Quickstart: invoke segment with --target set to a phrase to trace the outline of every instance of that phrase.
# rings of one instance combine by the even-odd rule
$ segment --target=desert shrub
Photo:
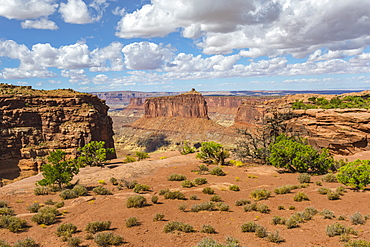
[[[219,211],[229,211],[230,207],[228,204],[221,202],[219,203],[217,203],[216,206]]]
[[[246,212],[256,211],[257,209],[257,204],[255,203],[251,203],[253,204],[248,204],[244,206],[243,210]]]
[[[231,164],[237,167],[243,167],[244,165],[245,164],[241,161],[231,160],[230,159],[229,164]]]
[[[298,182],[302,184],[305,183],[310,183],[311,179],[311,176],[309,174],[305,173],[300,173],[298,177],[297,178]]]
[[[158,192],[159,195],[163,195],[167,193],[167,192],[171,192],[170,191],[169,189],[163,189]]]
[[[285,219],[284,217],[278,216],[273,216],[271,223],[274,225],[278,225],[279,224],[284,225],[286,220]]]
[[[133,189],[138,182],[135,180],[131,181],[125,180],[123,180],[124,186],[128,189]]]
[[[294,198],[294,201],[296,201],[300,202],[304,200],[307,200],[308,202],[309,199],[307,195],[303,192],[299,192],[294,196],[293,200]]]
[[[370,242],[369,242],[365,240],[354,240],[350,241],[343,246],[345,247],[370,247]]]
[[[156,213],[154,217],[153,216],[153,220],[154,222],[158,221],[162,221],[164,219],[165,215],[161,213]]]
[[[340,194],[336,192],[330,192],[327,194],[327,198],[330,200],[339,200],[340,198]]]
[[[152,196],[151,200],[153,204],[157,204],[158,202],[158,196]]]
[[[294,206],[289,206],[289,208],[287,209],[291,210],[295,210],[297,208]]]
[[[9,245],[5,240],[1,240],[0,238],[0,247],[11,247],[11,245]]]
[[[165,225],[163,230],[166,234],[167,233],[175,231],[179,231],[187,233],[192,232],[194,232],[194,228],[190,225],[182,222],[172,221],[174,222],[170,222]]]
[[[203,188],[202,192],[205,194],[211,194],[209,195],[214,194],[214,189],[213,189],[209,187],[204,187],[206,188]]]
[[[59,225],[56,231],[56,233],[58,237],[71,237],[73,233],[75,233],[77,231],[77,227],[74,224],[70,223],[64,223],[60,225]]]
[[[128,197],[126,204],[127,208],[132,208],[132,207],[136,208],[140,208],[146,206],[147,206],[147,202],[146,198],[140,195],[136,195]]]
[[[323,217],[325,219],[333,219],[335,217],[334,212],[327,209],[323,209],[321,213],[320,213]]]
[[[56,215],[60,215],[60,214],[59,210],[55,207],[49,206],[44,206],[46,207],[41,207],[38,211],[38,213],[51,213]]]
[[[222,200],[222,198],[218,195],[213,195],[210,199],[210,201],[215,202],[221,202]]]
[[[257,227],[258,226],[260,226],[257,223],[253,222],[248,222],[241,225],[241,231],[244,232],[255,232]]]
[[[121,236],[117,235],[115,235],[111,232],[103,232],[95,235],[94,240],[94,241],[98,246],[105,247],[112,245],[119,245],[123,243],[123,239]]]
[[[189,198],[191,200],[198,200],[198,196],[194,194],[195,195],[190,195]]]
[[[339,215],[337,219],[340,220],[344,220],[342,221],[346,220],[346,216],[342,215]]]
[[[131,163],[136,162],[136,161],[135,157],[129,156],[131,155],[126,155],[125,160],[124,158],[123,163],[128,164],[126,163]]]
[[[75,185],[72,190],[79,196],[86,196],[88,192],[87,188],[85,186],[81,185]]]
[[[34,203],[30,205],[27,207],[27,210],[31,212],[32,213],[37,213],[38,211],[41,207],[42,206],[38,203]],[[1,208],[0,210],[1,212]]]
[[[284,135],[277,136],[277,138],[275,143],[270,146],[270,155],[268,161],[274,166],[278,168],[283,168],[292,172],[296,172],[303,173],[310,172],[320,174],[326,173],[328,169],[332,167],[334,163],[333,159],[330,155],[328,149],[322,149],[321,152],[315,150],[312,146],[305,144],[305,140],[295,137],[288,137]]]
[[[6,201],[2,200],[0,200],[0,206],[1,208],[9,206],[8,205],[8,203]]]
[[[147,185],[143,184],[136,184],[133,190],[135,193],[141,193],[143,191],[149,191],[150,189],[151,188]]]
[[[299,188],[305,188],[309,187],[309,183],[303,183],[299,185]]]
[[[47,205],[53,205],[56,203],[51,199],[49,199],[45,201],[44,204]]]
[[[92,191],[97,194],[100,195],[112,195],[112,193],[106,188],[102,186],[98,186],[96,187],[92,190]]]
[[[225,159],[227,159],[230,155],[228,151],[224,150],[224,149],[221,144],[212,141],[210,142],[202,142],[200,151],[196,156],[196,158],[202,159],[206,162],[211,162],[216,164],[223,165],[225,164]]]
[[[267,241],[274,243],[280,243],[285,241],[285,239],[284,238],[280,236],[279,231],[274,231],[276,232],[269,232],[266,237]]]
[[[22,240],[18,240],[13,246],[14,247],[36,247],[38,246],[35,241],[36,240],[34,240],[30,237]]]
[[[37,214],[32,216],[31,220],[34,222],[38,224],[50,225],[56,222],[56,215],[53,213],[39,213]]]
[[[337,178],[336,178],[335,174],[331,173],[329,173],[327,174],[322,177],[322,181],[330,183],[334,183],[338,182]]]
[[[205,174],[209,172],[209,169],[207,165],[202,164],[200,165],[199,165],[197,170],[194,170],[199,174]]]
[[[239,199],[241,200],[237,200],[235,203],[235,206],[243,206],[251,203],[250,200],[244,199]]]
[[[342,242],[348,242],[351,238],[349,234],[341,234],[339,237],[339,241]]]
[[[82,241],[80,238],[76,237],[71,237],[73,238],[68,238],[67,242],[69,246],[81,246],[79,245],[83,242]]]
[[[356,231],[353,230],[353,228],[349,227],[348,228],[341,224],[337,222],[331,225],[328,225],[326,228],[326,233],[329,237],[333,237],[339,235],[346,234],[357,234]]]
[[[184,188],[190,188],[195,186],[195,184],[190,180],[185,180],[181,182],[181,186]]]
[[[7,215],[5,215],[0,217],[0,228],[5,228],[12,232],[18,232],[23,230],[27,225],[27,224],[26,220],[18,218],[18,217]]]
[[[215,229],[215,228],[210,225],[203,225],[200,231],[203,233],[214,234],[216,234],[217,233]]]
[[[318,212],[318,210],[313,207],[308,207],[304,209],[304,212],[306,212],[313,216],[317,214]]]
[[[184,194],[182,192],[178,191],[168,191],[170,192],[166,192],[164,195],[164,198],[167,199],[171,199],[186,200],[186,198]]]
[[[336,192],[340,194],[341,195],[345,195],[343,194],[347,191],[346,190],[344,186],[340,186],[336,188]]]
[[[234,191],[240,191],[240,189],[238,185],[230,185],[229,188],[229,190]]]
[[[278,205],[278,210],[285,210],[285,207],[282,205]]]
[[[271,191],[269,191],[265,189],[257,189],[251,192],[251,197],[255,200],[259,201],[260,200],[264,200],[269,198],[271,194]]]
[[[109,229],[111,225],[111,221],[93,221],[95,222],[91,222],[86,225],[85,230],[86,231],[89,233],[90,233],[94,234],[98,232],[103,231],[109,230]]]
[[[221,168],[217,166],[218,167],[215,167],[210,170],[210,174],[212,175],[219,176],[224,176],[227,174],[221,169],[223,168]]]
[[[323,187],[320,187],[318,190],[319,193],[325,195],[331,192],[331,189]]]
[[[264,238],[267,237],[267,229],[264,227],[260,225],[259,224],[256,228],[255,233],[256,236],[260,238]]]
[[[182,181],[187,179],[185,175],[179,174],[173,173],[175,174],[170,174],[167,178],[168,181]]]
[[[42,186],[38,186],[34,188],[34,193],[36,196],[41,195],[47,195],[49,193],[49,189],[46,187]]]
[[[267,205],[263,204],[259,204],[261,205],[257,205],[256,211],[260,212],[261,213],[269,213],[270,211],[270,210]]]
[[[350,220],[353,225],[360,225],[365,224],[365,220],[361,213],[359,213],[358,211],[356,212],[352,215],[350,216]]]
[[[70,189],[66,189],[66,190],[61,191],[59,194],[60,197],[64,200],[76,198],[79,196],[74,191]]]
[[[274,189],[274,192],[277,194],[286,194],[291,192],[291,188],[292,189],[290,185],[285,185]]]
[[[112,185],[118,185],[118,180],[116,178],[112,177],[111,176],[110,180],[109,180]]]
[[[199,178],[196,178],[192,181],[197,185],[202,185],[207,183],[207,179],[202,177],[197,177]]]
[[[58,202],[53,205],[57,208],[60,208],[64,206],[64,202],[62,201],[60,202]]]
[[[216,209],[216,205],[212,202],[203,202],[205,203],[197,204],[193,205],[190,210],[192,212],[209,211],[217,210]]]
[[[193,153],[195,152],[195,148],[188,145],[190,144],[188,142],[184,142],[182,146],[180,148],[180,152],[183,156],[184,155],[188,154]]]
[[[285,222],[285,227],[286,225],[287,229],[290,229],[298,227],[299,225],[296,219],[295,219],[291,217],[289,217]]]
[[[134,226],[138,226],[139,225],[139,221],[138,218],[134,217],[131,217],[125,220],[126,227],[130,228]]]
[[[2,207],[1,209],[0,207],[0,215],[12,215],[14,214],[14,210],[10,208],[6,207]]]
[[[355,160],[357,161],[350,162],[346,165],[340,168],[339,167],[339,171],[337,175],[337,180],[341,183],[345,185],[350,186],[356,189],[364,189],[370,182],[370,160]]]
[[[317,181],[314,183],[318,186],[322,186],[322,182],[321,181]]]
[[[115,152],[114,148],[104,148],[106,142],[102,141],[91,141],[85,145],[84,146],[77,149],[78,153],[78,159],[77,157],[78,164],[80,167],[89,166],[96,166],[103,167],[105,164],[108,156],[115,153]]]
[[[136,156],[138,161],[145,159],[150,158],[148,153],[146,152],[136,151],[135,156]]]
[[[181,204],[178,208],[180,209],[178,210],[185,211],[187,207],[187,205],[185,204]]]

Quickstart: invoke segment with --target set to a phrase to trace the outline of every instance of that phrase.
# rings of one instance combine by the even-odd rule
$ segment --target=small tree
[[[356,189],[364,189],[369,183],[370,185],[370,160],[359,160],[359,159],[352,162],[347,163],[346,165],[339,168],[339,171],[337,175],[337,180],[341,183],[352,187]]]
[[[77,151],[79,152],[79,156],[77,159],[78,163],[81,167],[90,166],[98,166],[103,167],[107,159],[107,155],[112,154],[115,152],[113,148],[104,148],[105,142],[103,141],[91,141],[83,147],[78,148]]]
[[[207,162],[212,162],[221,165],[225,164],[225,159],[229,157],[230,155],[228,151],[223,149],[222,145],[218,143],[211,141],[213,142],[203,142],[201,145],[201,152],[196,155],[197,158],[202,159]]]
[[[42,166],[41,169],[44,179],[37,181],[38,185],[44,186],[57,185],[61,189],[64,185],[68,185],[73,178],[79,171],[79,167],[77,164],[76,160],[72,159],[66,159],[66,153],[61,150],[51,151],[47,159],[49,163]]]

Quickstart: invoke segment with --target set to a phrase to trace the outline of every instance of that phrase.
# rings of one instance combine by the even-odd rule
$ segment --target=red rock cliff
[[[93,95],[78,93],[71,90],[61,90],[47,91],[33,90],[28,87],[17,87],[9,85],[0,85],[0,178],[11,179],[33,175],[37,172],[42,160],[51,150],[62,149],[68,153],[73,155],[77,147],[83,146],[90,141],[106,141],[106,147],[114,148],[112,122],[111,118],[107,116],[108,107],[105,102]]]

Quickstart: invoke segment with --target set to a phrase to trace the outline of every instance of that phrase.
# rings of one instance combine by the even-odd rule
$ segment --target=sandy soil
[[[43,228],[31,221],[32,214],[27,211],[27,205],[37,202],[42,203],[49,199],[60,201],[58,194],[39,196],[32,195],[36,180],[40,180],[41,174],[0,188],[0,200],[6,200],[15,211],[18,217],[26,219],[30,227],[19,233],[12,233],[5,229],[0,229],[0,238],[12,243],[30,236],[42,247],[68,246],[55,233],[57,226],[63,223],[74,223],[79,231],[74,236],[83,238],[83,246],[96,246],[93,240],[85,240],[86,233],[85,226],[90,222],[100,220],[108,220],[112,222],[110,231],[123,236],[125,243],[121,246],[150,247],[195,246],[202,238],[209,237],[224,243],[226,236],[231,236],[239,240],[242,246],[273,246],[277,245],[257,237],[252,233],[242,233],[240,228],[243,223],[253,221],[266,227],[270,231],[278,230],[280,235],[286,240],[278,246],[343,246],[338,237],[328,237],[325,232],[326,226],[338,222],[347,226],[351,226],[359,232],[359,236],[352,236],[351,239],[363,239],[370,241],[370,221],[362,225],[352,225],[349,219],[351,215],[358,211],[363,215],[370,214],[369,202],[370,194],[368,190],[363,192],[356,192],[347,188],[347,192],[338,201],[329,201],[325,195],[318,194],[317,190],[320,186],[316,185],[315,181],[321,181],[322,176],[313,176],[309,187],[295,190],[291,193],[283,195],[277,195],[272,192],[272,196],[267,200],[256,202],[260,204],[266,204],[270,209],[270,214],[255,212],[244,212],[243,207],[235,207],[235,201],[243,198],[253,201],[249,196],[252,190],[262,188],[272,191],[277,187],[290,184],[298,184],[297,178],[298,174],[281,173],[273,167],[265,166],[252,166],[240,167],[226,166],[222,168],[228,175],[221,177],[210,175],[199,175],[193,172],[201,163],[192,155],[181,156],[177,151],[164,154],[156,154],[147,160],[124,165],[120,159],[112,161],[110,165],[104,168],[83,168],[76,178],[81,185],[86,185],[90,189],[89,196],[65,201],[65,207],[60,210],[64,212],[55,224]],[[151,191],[143,195],[151,202],[151,197],[158,194],[161,189],[181,190],[188,199],[190,195],[197,195],[199,200],[165,200],[163,196],[159,196],[159,204],[155,204],[142,208],[127,208],[125,204],[127,197],[136,194],[130,189],[119,190],[108,182],[111,177],[119,179],[136,180],[140,183],[150,185]],[[324,219],[319,215],[314,216],[313,220],[301,224],[298,228],[288,229],[283,225],[271,225],[272,217],[276,215],[287,217],[312,205],[318,210],[328,209],[334,212],[336,216],[344,215],[348,218],[345,222],[337,219]],[[194,213],[189,211],[192,205],[210,201],[211,195],[202,194],[202,189],[208,186],[214,188],[216,193],[231,207],[229,212],[210,211]],[[167,181],[167,176],[173,173],[185,174],[190,181],[197,177],[204,177],[208,180],[207,184],[191,188],[181,188],[181,182],[173,181]],[[192,233],[163,233],[164,225],[173,221],[180,221],[192,225],[196,231]],[[104,196],[95,194],[90,190],[96,186],[101,179],[108,183],[104,186],[112,191],[113,195]],[[125,227],[125,219],[133,216],[138,217],[141,225],[130,228]],[[307,194],[310,200],[301,202],[295,202],[292,197],[298,192],[303,192]],[[212,225],[216,230],[218,234],[208,234],[199,232],[203,225]],[[164,213],[165,221],[153,222],[153,218],[156,213]],[[341,184],[322,182],[323,187],[335,189]],[[228,190],[230,184],[235,184],[240,187],[240,191],[236,192]],[[183,204],[187,205],[187,209],[183,212],[178,207]],[[285,210],[278,210],[279,205],[284,206]],[[296,210],[287,210],[291,206],[295,206]],[[168,158],[159,159],[164,156]]]

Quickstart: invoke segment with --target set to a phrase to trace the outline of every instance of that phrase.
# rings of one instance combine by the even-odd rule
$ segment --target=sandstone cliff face
[[[72,155],[75,153],[76,148],[84,145],[93,140],[106,142],[106,147],[114,148],[112,122],[111,118],[107,116],[108,107],[103,101],[92,95],[82,94],[67,90],[47,91],[39,91],[28,88],[26,92],[11,94],[8,89],[13,87],[2,85],[2,88],[7,90],[7,93],[0,94],[0,178],[11,179],[33,175],[37,173],[42,160],[51,150],[62,149]],[[11,91],[18,90],[15,86]]]
[[[241,126],[252,126],[262,122],[262,120],[266,111],[266,108],[262,105],[258,105],[245,102],[239,106],[237,110],[237,113],[235,117],[235,123],[234,125],[238,127]]]
[[[190,92],[176,96],[161,97],[153,98],[146,99],[145,104],[145,118],[168,117],[196,118],[201,118],[208,119],[208,113],[207,104],[203,96],[199,93],[194,90],[190,91]]]

